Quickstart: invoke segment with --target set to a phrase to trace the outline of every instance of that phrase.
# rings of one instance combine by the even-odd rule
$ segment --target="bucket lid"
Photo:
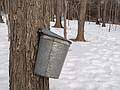
[[[54,33],[49,30],[45,29],[40,30],[39,31],[42,35],[46,35],[50,37],[56,38],[61,40],[69,42],[71,45],[72,42],[58,35]]]

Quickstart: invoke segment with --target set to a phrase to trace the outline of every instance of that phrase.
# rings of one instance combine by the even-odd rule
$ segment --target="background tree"
[[[67,9],[68,7],[67,14],[67,18],[70,20],[77,20],[78,18],[78,10],[80,6],[80,1],[78,0],[67,0],[68,2]]]
[[[9,0],[9,12],[10,30],[10,56],[9,60],[10,76],[10,90],[49,90],[49,79],[44,77],[40,77],[34,74],[34,67],[36,56],[38,45],[38,40],[39,38],[38,33],[38,29],[41,28],[48,28],[49,26],[49,4],[49,0]]]
[[[108,1],[104,0],[89,0],[88,4],[87,2],[86,14],[87,18],[85,19],[87,20],[98,23],[99,25],[98,18],[101,22],[103,18],[103,22],[104,21],[106,22],[104,23],[108,23],[109,19],[109,17],[111,17],[111,22],[114,23],[115,18],[115,16],[118,21],[117,22],[118,25],[120,21],[120,17],[116,17],[115,14],[115,7],[118,3],[118,7],[120,4],[120,0],[106,0]],[[78,19],[78,9],[80,6],[79,0],[67,0],[68,2],[68,8],[67,15],[67,19],[71,20],[75,20]],[[119,16],[120,14],[120,9],[117,10],[118,14],[117,16]],[[112,9],[111,11],[110,9],[111,5],[110,4],[112,1]],[[110,14],[109,15],[110,11],[112,12],[110,16]],[[105,20],[104,20],[104,16],[105,16]],[[106,6],[106,11],[105,9]],[[104,13],[105,12],[107,13]]]
[[[96,24],[100,25],[101,13],[101,7],[100,9],[101,5],[100,0],[97,0],[97,6],[98,4],[97,9],[97,15]]]
[[[4,23],[3,19],[2,18],[2,13],[1,15],[2,11],[2,8],[3,0],[1,0],[0,3],[0,23]]]
[[[62,1],[64,2],[64,38],[67,39],[67,19],[66,21],[67,15],[66,17],[67,13],[67,0]]]
[[[108,21],[109,25],[109,33],[111,31],[111,27],[112,21],[111,16],[112,18],[112,7],[113,5],[112,0],[111,0],[109,10],[109,17]]]
[[[78,13],[79,13],[78,22],[78,33],[76,39],[76,41],[85,41],[84,34],[84,27],[85,23],[86,11],[87,0],[81,0],[80,3],[80,7]]]
[[[4,23],[1,13],[0,11],[0,23]]]
[[[56,7],[56,22],[54,27],[61,28],[62,28],[61,18],[62,14],[62,8],[63,4],[62,0],[56,0],[55,9]]]
[[[55,8],[55,3],[56,1],[55,0],[51,0],[50,3],[50,20],[54,22],[55,9],[54,6]]]
[[[106,25],[105,26],[106,20],[107,8],[107,6],[108,0],[104,0],[104,7],[103,18],[102,23],[102,27],[105,27]]]

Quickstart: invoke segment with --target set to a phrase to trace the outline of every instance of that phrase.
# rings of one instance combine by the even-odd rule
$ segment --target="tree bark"
[[[104,0],[104,9],[103,16],[102,27],[106,27],[106,23],[105,25],[106,21],[106,17],[107,7],[108,0]]]
[[[54,6],[55,8],[55,0],[51,0],[50,3],[50,20],[54,22],[54,17],[55,11]]]
[[[2,15],[0,13],[0,23],[4,23],[3,18],[2,20]]]
[[[78,12],[79,12],[79,16],[78,20],[79,18],[78,23],[78,33],[76,39],[76,41],[85,41],[84,34],[84,28],[85,22],[86,10],[87,0],[81,0],[81,4],[80,8]]]
[[[56,0],[56,22],[54,27],[61,28],[62,28],[61,18],[62,14],[62,0]]]
[[[0,0],[0,23],[4,23],[4,21],[3,21],[1,13],[2,9],[2,2]]]
[[[10,81],[9,79],[10,85],[10,90],[49,90],[49,79],[47,78],[38,76],[34,74],[34,69],[36,56],[38,45],[38,40],[39,38],[38,33],[38,29],[41,28],[48,28],[49,26],[49,22],[48,24],[49,19],[48,14],[49,8],[48,6],[49,0],[9,0],[9,12],[10,30],[10,53],[9,64],[10,72],[9,70],[10,76]]]
[[[100,25],[100,17],[101,19],[100,14],[100,4],[98,4],[97,11],[98,11],[97,16],[96,24]]]
[[[64,0],[64,38],[67,39],[67,22],[66,18],[67,12],[67,2],[68,1]]]
[[[111,30],[112,19],[111,21],[112,14],[112,1],[110,2],[109,15],[109,33]]]
[[[118,9],[118,4],[116,4],[115,9],[115,18],[114,23],[117,24],[118,24],[118,15],[119,11],[118,13],[119,7]]]

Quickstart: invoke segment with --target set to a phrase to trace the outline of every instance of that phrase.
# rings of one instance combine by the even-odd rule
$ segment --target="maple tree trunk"
[[[108,0],[105,0],[104,3],[104,9],[103,16],[102,27],[106,27],[106,23],[105,25],[106,21],[106,16],[107,12],[106,14],[107,10],[107,6]]]
[[[10,90],[49,90],[49,79],[47,78],[38,76],[34,74],[34,70],[35,64],[36,55],[38,47],[38,37],[39,39],[38,33],[38,29],[41,28],[48,28],[49,26],[49,5],[49,0],[9,0],[9,12],[10,30],[10,48],[9,67],[9,73],[10,78],[9,83],[10,81]]]
[[[76,41],[85,41],[84,34],[84,26],[85,22],[86,10],[87,0],[81,0],[81,5],[79,11],[79,16],[78,20],[79,18],[78,23],[78,33],[76,39]]]
[[[3,19],[2,18],[1,13],[0,15],[0,23],[4,23]]]
[[[54,21],[54,17],[55,11],[54,9],[55,5],[55,0],[51,0],[50,3],[50,15],[51,21],[55,22]]]
[[[62,0],[56,0],[56,5],[55,3],[56,7],[55,6],[56,10],[56,22],[54,27],[61,28],[62,28],[61,17],[62,10],[61,9],[62,5],[61,4]]]
[[[100,25],[100,3],[97,8],[98,14],[97,12],[97,17],[96,24]]]
[[[4,21],[3,21],[1,13],[2,9],[1,2],[0,3],[0,23],[4,23]]]
[[[68,1],[64,0],[64,38],[67,39],[67,22],[66,18],[67,12],[67,2]]]

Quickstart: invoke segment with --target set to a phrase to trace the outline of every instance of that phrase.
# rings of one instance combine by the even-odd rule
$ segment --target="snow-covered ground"
[[[87,22],[86,21],[85,30],[85,37],[87,41],[88,42],[73,42],[73,43],[70,48],[67,56],[59,79],[53,80],[55,79],[50,79],[50,90],[120,90],[120,26],[112,26],[112,31],[110,32],[108,32],[108,25],[104,28],[92,22],[90,24]],[[8,90],[8,71],[9,73],[8,66],[8,44],[9,46],[7,39],[7,29],[5,24],[0,24],[0,90]],[[69,39],[73,39],[76,37],[77,31],[77,21],[70,21],[69,24],[68,37]],[[63,29],[58,29],[52,28],[52,31],[62,36],[63,36]],[[51,22],[51,25],[55,24]],[[116,27],[116,32],[115,30]]]
[[[120,90],[120,27],[117,26],[117,32],[113,30],[116,28],[116,26],[112,26],[112,31],[110,32],[108,32],[108,25],[107,28],[103,28],[100,26],[94,24],[96,23],[86,23],[85,30],[86,30],[85,34],[86,40],[89,42],[73,42],[73,44],[71,46],[64,65],[60,78],[60,79],[57,80],[51,79],[50,84],[51,90]],[[77,26],[77,22],[73,21],[71,21],[69,27],[68,38],[75,38],[76,34]],[[57,29],[59,30],[52,29],[52,31],[63,36],[63,32],[60,31],[62,30]]]
[[[9,53],[9,48],[8,50],[9,46],[8,40],[7,36],[8,38],[7,31],[7,25],[3,24],[0,23],[0,90],[10,90],[8,88],[9,84],[8,86],[9,78],[9,67],[8,69],[9,65],[8,59],[9,55],[8,56]]]

